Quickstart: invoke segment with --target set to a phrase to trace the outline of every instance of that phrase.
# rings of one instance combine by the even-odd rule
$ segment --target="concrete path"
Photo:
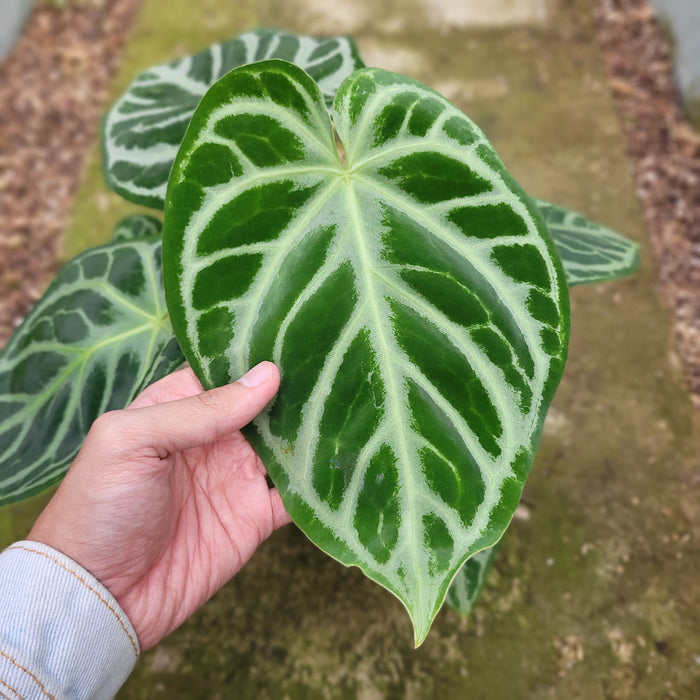
[[[697,619],[697,463],[700,440],[671,341],[669,315],[660,302],[618,120],[595,47],[588,0],[549,1],[363,0],[338,3],[314,0],[146,0],[113,91],[118,95],[139,69],[231,37],[254,26],[274,26],[301,33],[353,33],[367,62],[411,75],[445,93],[486,131],[512,173],[531,194],[573,207],[643,243],[643,270],[633,279],[572,290],[573,327],[568,368],[552,408],[519,515],[507,533],[478,611],[466,622],[447,610],[442,612],[424,646],[414,652],[409,621],[401,605],[382,589],[325,557],[291,527],[274,535],[233,582],[167,641],[144,656],[122,694],[123,698],[454,698],[633,698],[692,697],[697,688],[700,623]],[[78,202],[67,253],[105,239],[120,216],[136,210],[102,187],[99,160],[95,156]]]

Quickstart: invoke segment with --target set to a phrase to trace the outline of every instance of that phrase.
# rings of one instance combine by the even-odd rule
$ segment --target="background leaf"
[[[262,359],[272,359],[282,368],[282,386],[274,406],[256,420],[249,433],[296,523],[319,547],[343,563],[355,565],[403,600],[412,618],[418,644],[424,638],[455,574],[470,555],[497,542],[515,510],[533,457],[546,409],[563,371],[568,339],[568,297],[565,279],[534,203],[507,173],[480,130],[444,98],[416,81],[373,68],[356,72],[339,88],[332,112],[348,161],[341,164],[323,97],[311,79],[294,65],[269,60],[232,71],[209,90],[195,113],[175,163],[168,190],[163,236],[166,294],[176,334],[189,361],[206,387],[225,383]]]
[[[128,89],[107,114],[104,121],[102,135],[105,178],[109,187],[130,201],[162,210],[169,172],[188,123],[202,96],[213,83],[233,68],[264,59],[277,58],[293,62],[309,73],[320,86],[329,105],[341,81],[354,70],[363,66],[353,40],[347,37],[325,38],[295,35],[275,30],[259,29],[241,35],[233,40],[217,44],[202,52],[151,68],[139,74]]]
[[[537,201],[538,206],[562,261],[569,286],[608,280],[625,276],[637,271],[639,264],[639,254],[638,245],[632,241],[573,211],[544,201]]]
[[[137,214],[125,217],[117,224],[111,238],[112,242],[126,241],[160,235],[162,229],[162,225],[161,221],[152,216]]]
[[[46,488],[61,478],[77,453],[94,419],[108,410],[124,408],[147,385],[177,368],[184,360],[170,325],[162,289],[160,235],[110,243],[81,254],[66,265],[0,354],[0,506],[26,498]],[[139,217],[130,217],[130,224],[136,234],[153,225],[152,221],[139,221]]]
[[[479,551],[466,561],[453,580],[444,603],[461,615],[466,617],[473,609],[484,587],[487,575],[491,567],[497,546]]]

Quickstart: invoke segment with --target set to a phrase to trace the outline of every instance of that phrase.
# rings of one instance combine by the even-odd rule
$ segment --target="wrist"
[[[69,687],[73,698],[112,697],[127,677],[140,653],[139,640],[129,619],[112,595],[88,571],[60,552],[40,542],[27,540],[15,543],[0,554],[0,635],[3,653],[0,658],[3,679],[10,677],[25,691],[20,695],[35,698],[37,681],[49,696],[64,697]]]

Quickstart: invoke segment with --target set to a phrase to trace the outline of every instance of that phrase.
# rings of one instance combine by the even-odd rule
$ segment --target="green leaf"
[[[109,187],[130,201],[159,209],[163,208],[168,176],[175,156],[190,119],[202,96],[213,83],[233,68],[264,59],[277,58],[292,62],[304,69],[320,86],[329,105],[341,81],[354,70],[363,66],[353,40],[347,37],[325,38],[295,35],[275,30],[257,29],[229,41],[217,44],[202,52],[151,68],[138,74],[128,89],[107,114],[103,124],[102,137],[105,178]]]
[[[461,568],[453,580],[444,603],[452,608],[459,614],[463,616],[469,615],[476,603],[485,584],[487,574],[491,567],[497,546],[493,546],[480,551],[473,555]]]
[[[161,221],[152,216],[136,214],[125,217],[117,224],[111,238],[111,242],[117,242],[145,238],[158,235],[162,232],[162,225]]]
[[[542,201],[536,201],[562,261],[569,286],[608,280],[625,276],[637,271],[639,264],[639,252],[638,245],[632,241],[573,211]]]
[[[187,358],[206,387],[228,382],[262,359],[273,359],[282,370],[282,384],[276,402],[248,430],[295,523],[322,549],[346,565],[356,565],[403,601],[413,621],[417,643],[423,641],[457,571],[469,556],[497,541],[517,506],[541,430],[546,409],[562,373],[567,349],[569,317],[567,283],[534,203],[511,178],[480,130],[443,97],[411,79],[374,68],[358,71],[343,83],[334,100],[333,119],[348,162],[341,163],[323,96],[308,75],[288,62],[266,61],[234,70],[212,87],[196,111],[173,168],[167,196],[163,236],[166,295],[175,331]]]
[[[541,200],[536,201],[561,259],[569,286],[618,278],[634,273],[639,265],[638,244],[588,219],[577,213]],[[490,548],[476,554],[465,563],[452,582],[445,603],[462,615],[468,615],[479,597],[496,549]]]
[[[179,366],[185,360],[171,329],[162,289],[160,235],[112,243],[85,252],[67,264],[12,337],[0,356],[0,505],[20,500],[43,490],[61,478],[74,458],[95,418],[109,410],[123,408],[146,386]],[[150,223],[131,218],[131,224],[137,232]]]

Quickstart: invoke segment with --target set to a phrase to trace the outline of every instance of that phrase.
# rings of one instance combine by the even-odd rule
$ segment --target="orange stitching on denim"
[[[39,686],[44,695],[49,698],[55,700],[55,697],[50,694],[46,689],[38,678],[32,673],[30,671],[19,664],[11,657],[5,653],[0,649],[0,654],[7,659],[14,665],[33,679]],[[21,697],[18,693],[15,694]]]
[[[13,694],[13,698],[10,698],[0,687],[0,697],[4,700],[14,700],[15,698],[19,698],[19,700],[25,700],[14,688],[0,679],[0,685],[1,685],[10,690]]]
[[[23,546],[14,545],[9,547],[4,551],[9,551],[15,549],[19,549],[45,557],[75,577],[79,581],[89,590],[96,595],[99,600],[110,610],[129,639],[137,659],[139,655],[138,646],[127,628],[114,608],[101,596],[99,592],[82,579],[78,574],[71,570],[51,555],[40,551]]]
[[[4,686],[4,687],[9,689],[13,694],[13,698],[19,698],[20,700],[24,700],[24,698],[11,686],[5,682],[0,678],[0,685]],[[0,688],[0,696],[5,700],[13,700],[7,695]]]

